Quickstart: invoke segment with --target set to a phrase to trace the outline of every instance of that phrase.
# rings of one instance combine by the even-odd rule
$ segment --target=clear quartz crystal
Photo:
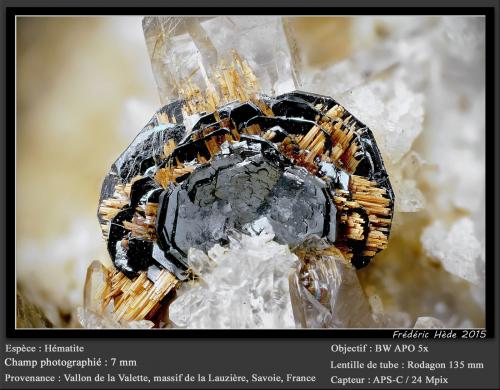
[[[273,241],[272,229],[268,223],[258,234],[231,237],[229,247],[215,246],[206,254],[198,250],[189,250],[188,261],[193,271],[198,272],[199,279],[197,283],[186,284],[178,291],[179,297],[171,303],[169,310],[169,319],[178,326],[190,328],[287,328],[294,327],[294,323],[288,284],[288,279],[298,261],[296,257],[286,245],[281,245]]]
[[[332,321],[330,322],[329,327],[334,328],[363,328],[378,327],[373,319],[370,307],[368,301],[360,284],[357,276],[355,268],[343,261],[336,261],[340,269],[342,280],[338,293],[334,296]]]
[[[88,266],[84,290],[84,308],[98,314],[102,314],[105,309],[105,297],[110,291],[110,286],[108,274],[109,272],[101,262],[95,260]]]
[[[296,326],[302,328],[320,328],[327,327],[332,320],[332,304],[334,305],[336,296],[342,281],[338,268],[333,257],[326,257],[322,259],[314,262],[310,267],[307,273],[311,277],[312,281],[311,286],[313,293],[305,287],[301,280],[301,274],[299,269],[290,279],[291,292]]]
[[[215,87],[214,69],[223,62],[230,64],[234,51],[245,60],[256,75],[261,92],[267,94],[278,94],[292,90],[297,86],[297,77],[295,67],[298,60],[291,47],[294,47],[293,38],[288,32],[286,18],[274,16],[233,16],[199,17],[156,16],[143,18],[143,28],[154,74],[159,90],[162,103],[166,104],[179,98],[179,83],[188,79],[204,90]]]
[[[290,278],[290,287],[293,304],[296,326],[302,328],[349,328],[376,327],[377,325],[372,316],[371,308],[358,280],[355,269],[346,263],[345,259],[340,256],[323,256],[315,258],[310,265],[308,274],[311,276],[310,289],[306,288],[301,281],[300,273],[298,272]]]

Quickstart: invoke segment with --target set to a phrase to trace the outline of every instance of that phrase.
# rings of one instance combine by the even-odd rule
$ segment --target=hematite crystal
[[[215,245],[227,245],[230,232],[250,233],[258,229],[259,221],[265,218],[272,227],[275,241],[288,246],[297,253],[303,251],[304,243],[312,238],[321,240],[326,247],[334,248],[357,268],[366,266],[374,255],[386,246],[392,220],[393,194],[382,160],[371,131],[330,97],[295,91],[275,97],[256,95],[247,101],[231,101],[210,112],[205,111],[209,103],[189,104],[181,100],[161,108],[115,163],[103,183],[100,206],[98,213],[111,257],[117,269],[131,278],[145,274],[153,283],[162,269],[181,281],[196,276],[187,261],[188,250],[196,249],[206,252]],[[315,323],[325,325],[335,320],[333,304],[321,303],[311,290],[308,294],[326,308],[325,319]],[[297,289],[299,295],[314,287],[317,281]],[[183,118],[199,118],[187,130]],[[304,269],[315,269],[303,254]]]
[[[322,236],[325,231],[331,236],[335,237],[335,225],[332,233],[327,222],[335,219],[335,207],[330,207],[324,192],[326,184],[303,168],[280,162],[277,149],[262,154],[261,144],[249,144],[244,140],[227,149],[227,155],[222,154],[215,157],[211,164],[200,166],[185,180],[171,191],[165,192],[158,207],[163,211],[157,221],[159,243],[164,249],[172,248],[185,257],[190,248],[202,249],[206,252],[217,243],[223,244],[227,242],[227,231],[232,228],[243,232],[245,226],[264,216],[268,217],[276,235],[276,242],[297,246],[307,237],[311,235]]]

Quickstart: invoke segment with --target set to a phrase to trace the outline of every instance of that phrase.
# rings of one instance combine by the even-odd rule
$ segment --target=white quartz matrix
[[[185,286],[178,291],[180,296],[169,306],[169,319],[178,327],[197,328],[295,328],[290,298],[288,278],[298,263],[298,259],[286,245],[281,245],[273,241],[274,234],[270,226],[264,222],[260,231],[252,235],[242,235],[237,238],[231,237],[229,247],[214,246],[207,254],[197,249],[191,249],[188,255],[188,263],[196,274],[200,275],[201,279]]]

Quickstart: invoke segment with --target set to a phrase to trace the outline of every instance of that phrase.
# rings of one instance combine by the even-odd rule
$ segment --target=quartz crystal
[[[230,237],[228,247],[216,245],[208,251],[208,255],[199,250],[189,250],[188,261],[191,267],[199,273],[200,281],[195,284],[186,284],[178,291],[179,295],[169,307],[169,319],[179,327],[196,328],[294,328],[294,322],[288,284],[288,279],[299,259],[292,253],[287,245],[281,245],[273,241],[274,234],[270,223],[265,219],[258,222],[260,232],[250,235],[242,234],[237,237]]]
[[[410,149],[414,141],[421,132],[424,114],[424,107],[423,94],[413,92],[406,83],[401,80],[388,81],[382,82],[377,80],[352,89],[348,94],[339,96],[339,101],[350,110],[356,112],[360,119],[373,130],[377,138],[378,144],[383,154],[389,158],[392,163],[397,163]]]
[[[475,236],[474,229],[474,225],[470,218],[462,218],[453,224],[449,230],[445,226],[440,220],[435,222],[424,230],[421,238],[422,244],[428,255],[440,261],[445,270],[452,274],[464,279],[474,284],[478,284],[483,277],[484,251],[483,247]]]
[[[326,257],[317,261],[310,265],[304,275],[312,280],[307,282],[309,289],[302,283],[300,270],[294,273],[290,279],[290,286],[293,303],[295,323],[296,327],[305,328],[323,328],[328,326],[332,320],[333,310],[339,289],[342,282],[341,276],[334,258],[332,257]]]
[[[292,299],[296,326],[300,328],[351,328],[376,327],[368,301],[360,285],[354,268],[349,264],[339,251],[334,251],[330,256],[311,255],[297,270],[290,278],[290,291]],[[309,254],[322,249],[317,247],[322,245],[321,241],[310,240],[305,249]]]
[[[436,318],[432,317],[418,317],[415,323],[414,328],[417,329],[432,329],[445,328],[445,326],[442,321]]]
[[[297,85],[297,76],[294,65],[298,60],[293,50],[292,36],[287,33],[286,19],[274,16],[238,16],[196,17],[144,17],[143,27],[153,70],[159,89],[162,103],[167,104],[181,97],[181,82],[189,79],[204,90],[216,87],[216,65],[222,62],[231,63],[232,51],[242,54],[257,77],[261,93],[275,95],[293,90]]]
[[[337,293],[333,298],[332,304],[333,308],[331,321],[328,325],[332,328],[362,328],[377,327],[372,317],[371,310],[363,290],[360,284],[354,268],[344,262],[336,262],[340,267],[342,282]]]
[[[411,319],[409,314],[405,312],[399,311],[392,311],[388,312],[384,307],[383,303],[379,295],[373,294],[368,297],[368,301],[370,305],[372,312],[372,316],[375,323],[376,327],[391,328],[407,328],[411,327]]]
[[[403,179],[400,184],[397,188],[396,192],[398,201],[396,205],[397,210],[401,212],[415,212],[423,209],[425,204],[425,199],[422,193],[417,186],[417,181],[410,179]]]
[[[421,190],[419,189],[418,180],[422,175],[430,169],[429,164],[416,152],[412,150],[405,155],[400,161],[398,168],[397,170],[392,167],[391,178],[394,183],[394,188],[397,195],[396,199],[397,199],[395,208],[400,212],[416,212],[425,208],[426,200]]]
[[[95,329],[121,328],[132,329],[149,329],[153,327],[154,323],[150,321],[146,320],[132,321],[118,321],[112,317],[109,313],[103,313],[99,314],[91,310],[85,308],[79,307],[77,310],[77,317],[80,323],[84,328]]]
[[[97,260],[91,263],[88,268],[86,278],[84,290],[84,308],[97,314],[102,314],[105,310],[105,305],[106,297],[109,293],[111,288],[108,275],[109,271]]]

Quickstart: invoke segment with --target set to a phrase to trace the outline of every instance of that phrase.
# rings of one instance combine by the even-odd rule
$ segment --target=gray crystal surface
[[[298,245],[310,236],[322,236],[327,222],[332,235],[336,234],[329,221],[336,218],[336,207],[327,207],[327,200],[324,193],[325,183],[301,167],[285,166],[278,160],[261,152],[259,144],[249,144],[243,142],[231,147],[232,153],[227,155],[223,153],[209,165],[199,167],[179,186],[175,187],[168,197],[164,197],[162,207],[167,210],[165,220],[159,222],[161,233],[167,242],[177,250],[187,254],[190,248],[197,248],[206,252],[217,243],[226,244],[229,230],[245,231],[245,226],[266,216],[274,231],[276,241],[282,244]]]

